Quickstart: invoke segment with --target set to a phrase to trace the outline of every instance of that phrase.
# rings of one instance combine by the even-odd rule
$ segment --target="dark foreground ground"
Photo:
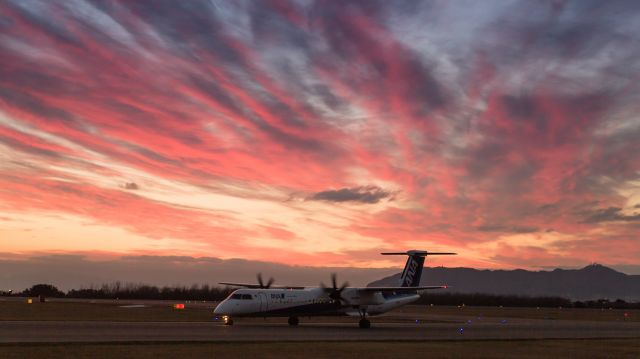
[[[212,343],[208,342],[172,343],[123,343],[101,344],[90,343],[68,344],[8,344],[0,345],[0,357],[9,359],[18,358],[194,358],[198,357],[221,358],[358,358],[376,359],[381,358],[408,358],[413,357],[436,358],[578,358],[582,359],[597,358],[638,358],[640,351],[640,341],[635,339],[611,339],[571,340],[559,339],[557,340],[527,340],[505,341],[498,340],[482,341],[463,341],[399,342],[395,341],[373,342],[297,342],[257,343],[253,342],[237,343]]]
[[[286,318],[263,318],[238,319],[233,327],[224,326],[211,314],[215,303],[187,303],[184,310],[172,309],[172,302],[136,301],[57,301],[27,304],[21,299],[4,300],[0,297],[0,358],[20,358],[79,357],[96,358],[119,357],[135,358],[184,356],[295,358],[354,357],[361,355],[371,358],[404,357],[412,356],[465,358],[506,357],[530,358],[551,357],[591,358],[640,358],[640,311],[621,311],[605,309],[450,307],[408,306],[383,316],[372,318],[372,329],[366,330],[358,329],[356,318],[301,318],[301,326],[295,327],[286,326]]]

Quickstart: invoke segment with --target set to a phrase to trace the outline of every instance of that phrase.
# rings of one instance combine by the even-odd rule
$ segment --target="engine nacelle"
[[[376,305],[385,304],[385,299],[381,292],[377,292],[361,291],[354,290],[349,292],[346,296],[349,305],[359,306]]]

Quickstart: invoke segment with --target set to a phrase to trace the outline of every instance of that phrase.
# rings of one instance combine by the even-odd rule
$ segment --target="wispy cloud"
[[[131,190],[137,190],[141,187],[134,182],[127,182],[122,186],[126,189]]]
[[[640,213],[632,214],[625,214],[622,208],[614,207],[610,207],[603,209],[598,209],[590,211],[584,212],[579,213],[587,218],[582,221],[585,223],[594,223],[616,221],[625,221],[627,222],[640,221]]]
[[[336,190],[328,190],[315,193],[308,198],[308,200],[316,200],[332,202],[355,202],[369,204],[374,204],[384,199],[389,199],[393,196],[392,192],[383,190],[382,188],[375,186],[358,186],[360,187],[348,188],[344,188]]]

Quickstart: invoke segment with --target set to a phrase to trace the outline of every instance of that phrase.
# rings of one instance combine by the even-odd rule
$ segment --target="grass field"
[[[0,320],[4,321],[11,320],[22,320],[57,321],[61,320],[70,321],[176,321],[180,322],[189,321],[211,321],[213,317],[213,309],[204,307],[190,307],[180,310],[173,309],[169,304],[155,305],[139,308],[126,308],[116,304],[98,304],[82,302],[77,303],[63,302],[53,302],[26,304],[25,302],[0,302]]]
[[[178,357],[251,358],[346,358],[363,357],[369,359],[397,357],[460,358],[574,358],[586,359],[591,358],[640,358],[640,342],[636,339],[592,339],[590,340],[527,340],[505,341],[498,340],[482,341],[397,342],[289,342],[267,343],[163,343],[64,344],[10,344],[0,345],[0,358],[153,358]]]
[[[121,304],[108,303],[70,302],[52,302],[27,304],[23,301],[0,301],[0,321],[13,320],[46,320],[85,321],[210,321],[214,319],[213,310],[215,303],[199,303],[195,305],[187,304],[185,309],[179,310],[173,309],[170,303],[165,302],[157,303],[149,301],[150,306],[133,308],[122,307]],[[417,319],[436,322],[448,321],[453,322],[464,322],[470,317],[507,318],[521,318],[559,320],[625,321],[636,322],[640,321],[640,310],[625,310],[560,308],[528,308],[470,307],[409,305],[398,309],[376,320],[391,322],[411,321]],[[331,318],[330,321],[346,321],[353,322],[353,318]],[[326,320],[326,318],[315,318],[311,320],[305,319],[306,323]],[[243,321],[264,320],[261,318],[243,319]],[[282,318],[271,318],[267,321],[282,321]]]

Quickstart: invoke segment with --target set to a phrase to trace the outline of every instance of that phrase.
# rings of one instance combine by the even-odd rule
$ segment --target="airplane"
[[[328,287],[321,283],[319,287],[287,286],[273,286],[273,277],[265,284],[258,273],[258,284],[253,284],[222,282],[218,284],[230,286],[243,287],[234,291],[214,309],[214,314],[222,318],[225,325],[234,325],[233,317],[288,317],[288,325],[295,326],[299,324],[299,316],[344,316],[359,317],[359,328],[368,328],[372,325],[368,317],[382,314],[394,309],[418,300],[421,292],[427,290],[448,288],[448,285],[420,286],[420,281],[426,256],[435,255],[453,255],[457,253],[441,252],[431,252],[420,250],[410,250],[406,252],[385,252],[381,255],[408,255],[407,260],[399,282],[399,286],[391,287],[350,287],[346,282],[338,288],[336,274],[331,274],[332,286]]]

